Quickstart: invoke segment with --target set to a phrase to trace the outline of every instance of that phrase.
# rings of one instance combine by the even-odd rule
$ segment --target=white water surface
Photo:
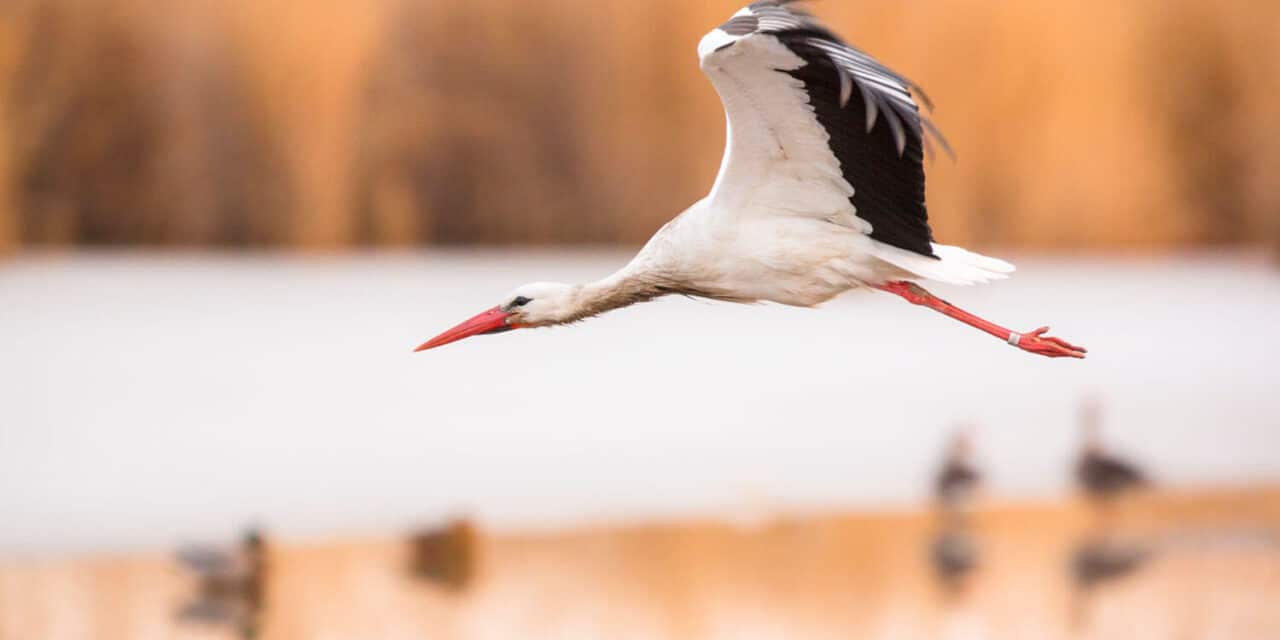
[[[1246,255],[1188,255],[1154,258],[1024,258],[1011,281],[974,289],[935,288],[954,302],[1022,331],[1052,322],[1056,334],[1091,348],[1087,362],[1036,359],[942,317],[883,294],[851,294],[816,310],[670,299],[614,313],[578,326],[477,338],[425,354],[410,353],[423,340],[498,301],[525,280],[597,278],[626,261],[622,252],[492,252],[315,257],[157,254],[31,255],[0,264],[0,555],[129,549],[224,536],[253,520],[291,537],[392,530],[456,513],[473,513],[489,526],[512,528],[739,514],[764,506],[790,509],[898,507],[924,498],[947,433],[961,421],[979,425],[978,449],[993,494],[1009,498],[1066,492],[1077,442],[1076,405],[1092,393],[1106,400],[1109,441],[1170,485],[1271,482],[1280,479],[1280,271],[1264,259]]]

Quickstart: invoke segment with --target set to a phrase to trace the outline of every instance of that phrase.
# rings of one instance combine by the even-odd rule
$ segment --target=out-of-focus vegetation
[[[735,11],[743,0],[564,0],[552,3],[517,0],[182,0],[8,0],[0,15],[0,246],[81,244],[281,245],[321,248],[368,244],[638,242],[707,190],[718,165],[724,132],[718,99],[697,68],[694,50],[700,35]],[[938,235],[949,242],[1054,247],[1148,247],[1258,243],[1280,231],[1280,3],[1216,0],[1101,2],[942,0],[896,3],[846,0],[813,7],[844,35],[923,84],[940,106],[936,118],[959,152],[960,162],[931,165],[930,197]]]

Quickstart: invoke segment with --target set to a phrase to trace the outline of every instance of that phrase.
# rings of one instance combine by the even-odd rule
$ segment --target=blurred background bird
[[[973,432],[969,427],[958,431],[953,435],[941,467],[936,477],[934,491],[938,503],[945,509],[962,510],[968,508],[981,486],[982,477],[973,460]]]
[[[1075,547],[1069,560],[1069,570],[1073,586],[1073,618],[1077,626],[1087,625],[1089,621],[1089,606],[1096,595],[1096,591],[1106,585],[1117,582],[1137,572],[1152,558],[1152,550],[1144,544],[1133,542],[1119,542],[1110,538],[1088,538]]]
[[[1089,497],[1098,501],[1108,501],[1127,492],[1146,486],[1149,480],[1136,463],[1108,450],[1103,442],[1102,411],[1101,402],[1094,398],[1083,403],[1080,412],[1081,450],[1076,464],[1075,475],[1079,487]]]
[[[461,592],[466,590],[474,578],[478,561],[477,532],[475,525],[468,520],[460,519],[441,527],[426,529],[413,534],[409,539],[410,558],[409,571],[413,577],[454,592]]]
[[[942,464],[934,482],[935,506],[938,513],[939,530],[934,536],[930,552],[930,561],[936,577],[950,598],[959,598],[967,589],[969,578],[978,567],[981,555],[977,534],[973,530],[971,517],[976,506],[976,498],[981,487],[982,476],[973,460],[973,431],[967,427],[956,431],[948,445]]]
[[[177,555],[178,562],[193,574],[196,584],[195,595],[177,613],[180,620],[216,626],[227,626],[236,630],[244,640],[253,640],[259,637],[260,621],[264,604],[266,573],[266,552],[265,539],[261,531],[252,529],[245,533],[239,546],[232,549],[192,546],[180,550]]]

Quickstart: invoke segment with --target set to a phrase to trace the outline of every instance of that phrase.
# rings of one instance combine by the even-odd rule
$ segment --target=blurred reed
[[[555,1],[285,0],[8,0],[0,15],[0,245],[107,244],[334,247],[369,245],[639,242],[704,192],[715,174],[724,139],[719,102],[696,66],[697,38],[737,9],[742,0]],[[960,162],[931,165],[931,202],[940,238],[963,244],[1117,248],[1252,244],[1280,235],[1280,125],[1280,4],[1226,0],[1101,2],[938,0],[889,3],[848,0],[814,7],[840,32],[926,86],[940,107],[936,118],[959,152]]]

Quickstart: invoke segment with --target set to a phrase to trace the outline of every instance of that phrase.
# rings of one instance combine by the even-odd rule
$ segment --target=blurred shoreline
[[[757,499],[706,509],[644,515],[604,514],[557,522],[475,522],[488,536],[517,541],[534,542],[588,536],[617,536],[635,532],[669,530],[717,530],[748,535],[782,527],[803,527],[807,523],[839,521],[878,523],[911,523],[913,527],[935,524],[934,504],[926,500],[888,504],[824,505],[794,505]],[[1126,501],[1125,535],[1171,535],[1204,527],[1272,531],[1280,545],[1280,472],[1271,479],[1212,484],[1167,484]],[[28,569],[69,562],[113,562],[167,555],[159,547],[179,548],[183,545],[212,543],[236,537],[246,523],[225,523],[199,534],[189,534],[160,544],[140,543],[106,548],[56,549],[0,549],[0,575],[7,569]],[[1042,522],[1069,522],[1074,531],[1087,531],[1090,518],[1088,500],[1071,490],[1049,495],[1031,496],[984,495],[971,514],[978,521],[1012,523],[1023,521],[1029,529]],[[278,529],[259,519],[247,523],[272,530],[275,542],[292,547],[308,548],[357,544],[389,544],[389,540],[427,524],[445,521],[447,513],[431,517],[405,517],[399,525],[366,525],[317,531]],[[465,517],[465,512],[454,512],[451,517]]]
[[[933,638],[962,622],[970,637],[1021,638],[1071,638],[1076,619],[1069,558],[1089,533],[1090,510],[1077,500],[983,506],[974,513],[972,526],[983,560],[963,592],[947,593],[930,575],[926,552],[936,529],[935,516],[924,511],[781,514],[745,525],[702,518],[685,522],[639,523],[539,532],[493,532],[482,525],[475,547],[475,578],[461,593],[409,581],[407,539],[386,535],[300,540],[270,536],[267,545],[267,596],[262,623],[267,637],[295,638],[368,636],[375,627],[378,637],[603,637],[742,638],[745,624],[767,637]],[[1280,564],[1280,485],[1236,490],[1163,491],[1126,498],[1123,539],[1146,545],[1155,555],[1135,574],[1105,587],[1103,600],[1091,604],[1089,625],[1109,637],[1128,637],[1137,624],[1149,638],[1179,637],[1173,631],[1236,631],[1280,628],[1274,601]],[[167,553],[151,552],[16,563],[0,558],[0,637],[63,640],[87,624],[101,640],[193,633],[172,619],[172,609],[193,587]]]

